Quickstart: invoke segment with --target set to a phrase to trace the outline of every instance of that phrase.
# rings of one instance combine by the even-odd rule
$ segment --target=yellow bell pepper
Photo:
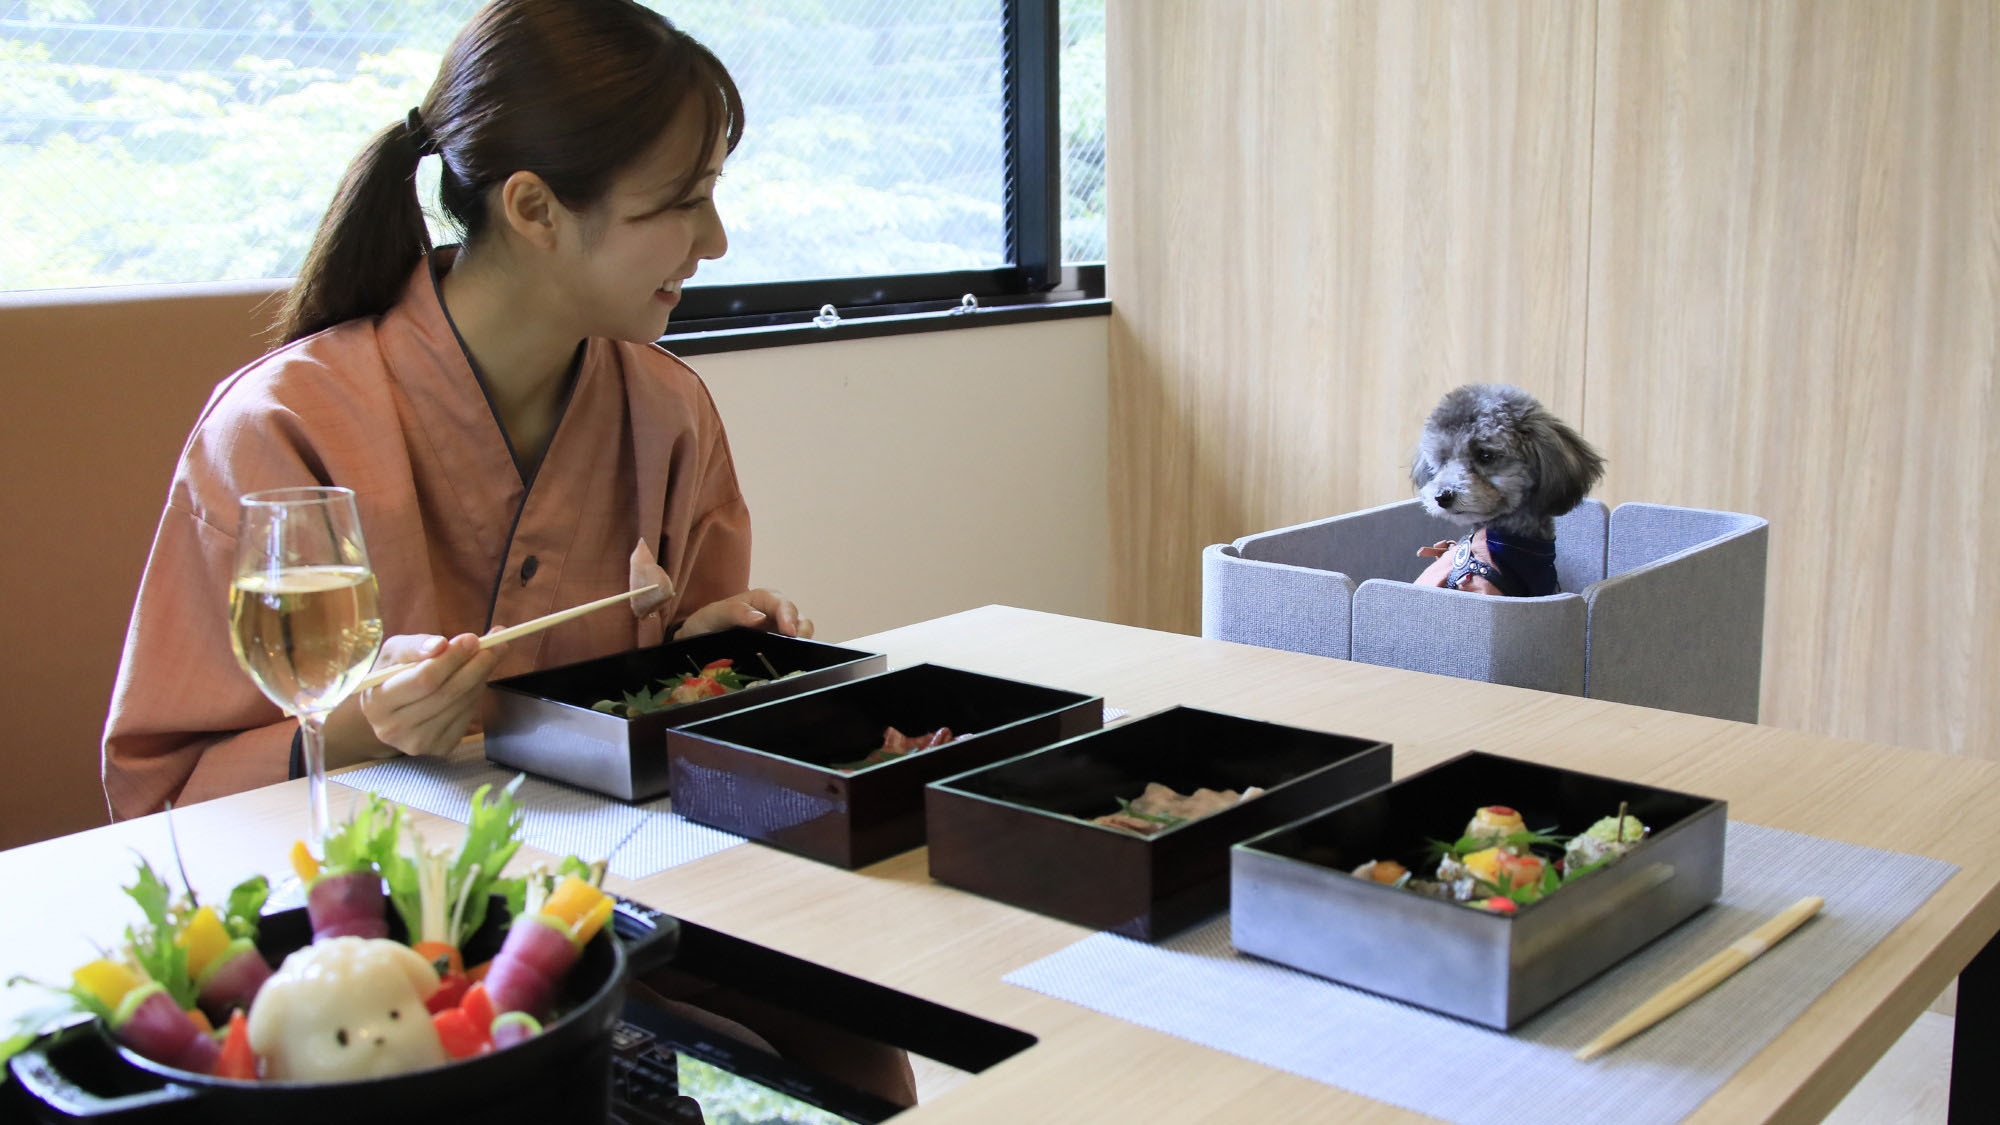
[[[72,975],[74,983],[100,1000],[106,1008],[115,1011],[127,993],[145,982],[145,978],[125,964],[107,959],[99,959],[77,968]]]
[[[543,904],[539,912],[559,921],[564,928],[574,932],[576,926],[602,902],[609,902],[609,897],[589,883],[574,876],[564,878]]]
[[[571,929],[572,940],[580,946],[588,943],[610,917],[615,905],[613,899],[604,895]]]
[[[176,942],[188,952],[187,968],[191,978],[199,979],[202,973],[229,945],[231,936],[212,906],[201,906],[192,916]]]
[[[321,866],[302,839],[294,843],[289,856],[292,867],[302,883],[311,884],[320,874]]]

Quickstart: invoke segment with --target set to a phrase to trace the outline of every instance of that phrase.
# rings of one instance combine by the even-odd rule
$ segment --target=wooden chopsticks
[[[653,584],[554,612],[523,623],[501,629],[480,638],[478,647],[483,650],[491,646],[519,638],[601,609],[623,602],[635,596],[657,590],[659,585]],[[376,670],[364,679],[353,689],[355,693],[377,686],[396,673],[411,668],[412,664],[395,664]]]
[[[1823,897],[1806,897],[1650,997],[1573,1055],[1578,1061],[1594,1059],[1687,1005],[1745,966],[1814,916],[1824,905]]]

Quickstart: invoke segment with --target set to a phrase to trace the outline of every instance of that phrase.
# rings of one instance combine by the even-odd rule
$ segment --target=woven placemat
[[[528,776],[516,795],[526,812],[521,837],[526,844],[559,855],[573,855],[589,861],[610,855],[609,871],[625,878],[642,878],[744,842],[743,838],[692,822],[672,812],[669,797],[632,805],[568,785]],[[329,776],[329,780],[358,791],[373,792],[409,807],[464,823],[471,796],[482,784],[502,788],[516,775],[477,756],[462,755],[452,758],[398,758]],[[329,794],[335,820],[344,819],[346,809],[337,794]]]
[[[1725,886],[1717,903],[1511,1033],[1497,1032],[1239,954],[1231,947],[1226,914],[1156,946],[1108,934],[1095,935],[1006,976],[1008,982],[1323,1083],[1463,1125],[1536,1125],[1577,1120],[1635,1125],[1678,1121],[1696,1108],[1953,875],[1955,864],[1731,821],[1725,843]],[[1822,914],[1710,993],[1656,1027],[1592,1063],[1577,1063],[1570,1054],[1644,999],[1809,893],[1826,898]]]

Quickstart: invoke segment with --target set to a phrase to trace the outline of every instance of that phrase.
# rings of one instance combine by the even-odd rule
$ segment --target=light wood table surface
[[[1398,778],[1472,747],[1725,799],[1736,819],[1949,861],[1963,869],[1691,1117],[1704,1122],[1809,1121],[1823,1117],[2000,929],[2000,764],[1464,681],[993,606],[847,642],[890,655],[892,668],[927,661],[1098,694],[1136,715],[1180,703],[1392,742]],[[695,922],[1033,1033],[1040,1044],[904,1116],[898,1122],[1170,1121],[1415,1121],[1419,1116],[1002,983],[1003,975],[1083,938],[1089,931],[929,882],[922,848],[853,873],[748,844],[636,881],[609,879],[609,887]],[[133,849],[170,864],[164,818],[153,816],[0,853],[0,971],[60,979],[134,915],[115,887],[130,882]],[[175,814],[190,878],[210,894],[255,871],[282,875],[286,848],[305,826],[302,781],[179,809]],[[1990,956],[1961,985],[1960,1024],[1991,1028]],[[438,843],[456,838],[457,825],[419,814],[418,823]],[[0,1018],[33,998],[0,991]]]

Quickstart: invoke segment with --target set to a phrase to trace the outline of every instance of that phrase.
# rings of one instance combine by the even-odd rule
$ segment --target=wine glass
[[[325,778],[324,720],[369,672],[383,641],[376,580],[370,566],[351,489],[337,487],[298,487],[248,493],[241,497],[236,560],[230,598],[232,647],[240,665],[268,698],[300,722],[309,801],[308,849],[321,859],[330,827]]]

